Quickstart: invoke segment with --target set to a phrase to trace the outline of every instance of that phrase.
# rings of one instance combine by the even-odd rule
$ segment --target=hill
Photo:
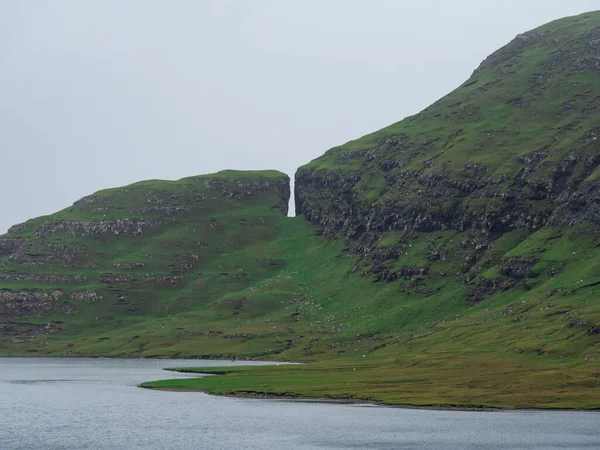
[[[461,86],[417,115],[334,149],[299,169],[294,183],[298,218],[284,217],[289,190],[284,174],[229,172],[172,182],[146,182],[86,197],[67,210],[14,227],[0,240],[2,347],[3,354],[47,354],[212,357],[261,357],[317,361],[301,367],[286,366],[220,370],[226,376],[148,383],[151,387],[195,388],[217,393],[359,398],[394,404],[569,408],[600,407],[600,313],[599,200],[600,12],[558,20],[521,35],[486,59]]]
[[[198,331],[195,325],[205,313],[216,321],[226,309],[243,311],[247,314],[264,314],[276,299],[261,297],[260,305],[254,305],[252,292],[245,292],[255,283],[279,273],[280,249],[267,250],[259,247],[281,233],[281,223],[287,213],[289,194],[289,177],[277,172],[243,172],[226,171],[211,175],[187,178],[174,182],[151,180],[120,188],[101,191],[77,201],[71,207],[50,216],[42,217],[12,227],[0,241],[0,303],[2,346],[10,353],[165,356],[199,356],[201,351],[190,346],[197,331],[208,341],[219,339],[222,331],[212,333],[210,325]],[[219,298],[222,291],[229,295],[228,299]]]

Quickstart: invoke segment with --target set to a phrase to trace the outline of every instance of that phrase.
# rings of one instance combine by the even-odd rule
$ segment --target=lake
[[[600,448],[600,412],[545,412],[537,411],[499,412],[423,410],[379,407],[368,405],[216,397],[200,393],[154,391],[135,387],[143,381],[190,376],[161,370],[167,367],[232,365],[226,361],[44,358],[0,358],[0,450],[64,449],[85,450],[145,449],[393,449],[596,449]]]

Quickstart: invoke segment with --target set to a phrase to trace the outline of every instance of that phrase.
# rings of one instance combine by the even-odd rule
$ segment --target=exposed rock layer
[[[37,289],[14,292],[12,291],[0,291],[0,315],[17,316],[44,316],[50,314],[54,307],[55,302],[63,296],[62,291],[58,290],[47,292]]]
[[[392,281],[406,276],[399,270],[388,271],[383,263],[398,260],[403,253],[401,246],[383,247],[379,244],[386,234],[416,238],[419,234],[452,230],[478,239],[463,246],[471,252],[462,262],[460,269],[469,283],[479,274],[480,259],[500,235],[516,230],[534,232],[546,226],[570,226],[588,222],[600,225],[600,129],[592,118],[600,113],[600,96],[596,85],[600,28],[586,31],[575,38],[564,39],[564,25],[551,24],[521,35],[485,60],[464,85],[420,113],[380,131],[331,150],[297,171],[295,182],[296,213],[301,214],[318,227],[320,234],[347,238],[350,251],[370,260],[377,280]],[[501,275],[514,280],[532,276],[530,260],[505,264]],[[498,284],[484,282],[481,288],[487,292]],[[434,253],[427,258],[433,262],[446,256]],[[570,93],[564,86],[577,86]]]

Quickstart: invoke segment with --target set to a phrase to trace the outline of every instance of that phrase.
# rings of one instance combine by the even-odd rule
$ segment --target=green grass
[[[557,364],[543,359],[532,363],[522,358],[501,356],[493,353],[462,353],[459,358],[454,354],[417,354],[413,352],[405,357],[369,358],[365,360],[339,360],[315,363],[301,366],[285,365],[262,367],[217,367],[192,369],[186,368],[179,371],[220,374],[215,377],[176,379],[142,383],[143,388],[199,390],[213,394],[243,396],[272,396],[364,400],[390,405],[443,406],[486,408],[536,408],[597,409],[600,392],[600,384],[593,380],[593,369],[575,369],[568,363]],[[465,357],[474,362],[465,368]]]
[[[69,283],[2,281],[1,292],[63,290],[50,314],[21,316],[0,303],[0,355],[107,356],[181,358],[248,358],[310,362],[310,364],[198,370],[224,372],[224,376],[147,383],[151,387],[197,389],[214,393],[238,395],[266,394],[332,398],[357,398],[390,404],[525,408],[600,408],[599,374],[600,276],[600,236],[595,223],[585,221],[574,226],[489,227],[487,223],[511,213],[547,217],[556,209],[555,199],[567,186],[593,182],[599,174],[593,163],[598,148],[588,136],[597,126],[596,106],[600,80],[594,71],[575,71],[564,63],[549,65],[559,41],[562,50],[580,49],[578,38],[600,24],[600,12],[544,25],[537,43],[522,47],[517,39],[461,86],[422,112],[376,132],[333,149],[299,170],[296,186],[303,189],[305,216],[286,218],[290,178],[276,171],[245,172],[227,171],[172,181],[150,180],[96,193],[53,215],[36,218],[3,238],[25,238],[19,254],[0,256],[0,273],[84,275],[85,281]],[[65,232],[40,235],[34,230],[56,220],[92,223],[120,219],[159,220],[139,234],[106,233],[90,236]],[[428,228],[388,225],[403,215],[440,219]],[[555,197],[541,197],[535,187],[551,180],[558,182]],[[469,294],[493,283],[503,287],[471,303]],[[99,300],[87,303],[70,297],[81,290],[95,292]],[[443,221],[462,214],[476,218],[457,227]],[[516,277],[506,270],[513,260],[528,266]],[[364,218],[362,232],[347,228],[357,216]],[[130,277],[120,283],[106,283],[107,273]],[[377,281],[382,270],[396,274],[394,281]],[[556,169],[567,170],[564,187]],[[119,263],[144,264],[129,270]],[[483,185],[463,190],[465,182]],[[569,164],[571,154],[583,163]],[[515,199],[508,207],[503,195]],[[306,180],[323,182],[307,187]],[[178,277],[172,281],[152,277]],[[537,157],[536,164],[522,162]]]
[[[64,290],[63,302],[73,303],[79,311],[67,316],[58,308],[48,317],[11,318],[13,322],[44,323],[62,321],[60,333],[2,338],[1,355],[91,355],[151,357],[258,358],[313,361],[305,366],[236,369],[222,377],[150,384],[159,387],[182,387],[218,393],[259,392],[317,397],[358,398],[393,404],[571,408],[599,406],[595,363],[585,359],[599,356],[597,339],[587,333],[591,324],[600,323],[599,287],[587,285],[600,278],[600,260],[594,250],[600,237],[586,231],[588,225],[572,228],[546,228],[534,234],[519,230],[502,235],[486,253],[488,272],[498,277],[503,257],[537,256],[537,276],[469,308],[464,298],[470,288],[456,271],[456,262],[462,258],[464,233],[449,230],[415,235],[387,234],[380,241],[381,248],[399,245],[405,249],[393,263],[399,268],[429,266],[429,276],[376,284],[372,274],[361,275],[361,260],[346,252],[343,241],[315,235],[313,226],[302,217],[288,218],[269,206],[278,200],[268,191],[263,208],[254,201],[229,204],[221,193],[202,212],[177,215],[169,226],[140,236],[48,236],[45,241],[79,244],[99,267],[76,269],[89,278],[81,284],[34,286],[48,291],[56,286]],[[134,274],[170,274],[169,266],[187,261],[194,265],[177,284],[136,281],[112,287],[99,282],[99,272]],[[74,269],[64,266],[24,268],[3,257],[3,269],[35,273],[73,273]],[[93,304],[67,299],[71,292],[84,289],[98,292],[102,299]],[[128,271],[113,268],[113,261],[145,262],[144,268]],[[3,284],[4,289],[18,290],[33,285],[14,282]],[[123,190],[113,191],[111,208],[119,205]],[[447,256],[443,260],[428,260],[431,250]],[[142,183],[137,198],[146,198],[148,188]],[[580,328],[568,326],[575,319],[587,323]],[[550,266],[561,268],[553,276]],[[533,288],[523,289],[527,281]],[[31,246],[42,245],[34,239]]]

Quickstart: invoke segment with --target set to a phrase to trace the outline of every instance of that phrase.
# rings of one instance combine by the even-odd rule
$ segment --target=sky
[[[276,169],[289,174],[329,149],[415,114],[462,83],[485,57],[514,38],[517,34],[562,17],[600,9],[600,0],[455,0],[213,0],[52,0],[0,0],[0,234],[16,223],[65,208],[78,199],[100,189],[119,186],[146,179],[175,179],[227,169]]]

